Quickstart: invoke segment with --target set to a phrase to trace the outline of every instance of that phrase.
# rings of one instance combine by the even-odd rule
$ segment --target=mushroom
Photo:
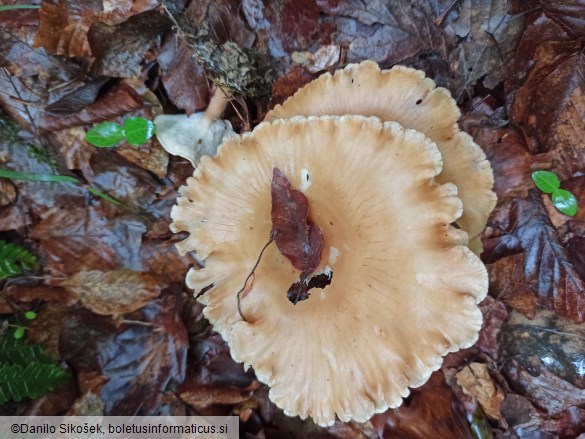
[[[194,175],[180,191],[182,196],[172,211],[172,231],[189,231],[189,236],[177,245],[181,253],[196,250],[205,261],[204,268],[189,270],[186,280],[188,286],[201,294],[197,299],[205,305],[204,314],[228,343],[234,360],[253,367],[258,379],[270,386],[269,398],[289,416],[311,417],[322,426],[332,425],[336,419],[366,421],[375,413],[400,405],[411,387],[421,386],[442,363],[442,356],[475,343],[483,317],[477,305],[487,294],[487,271],[479,259],[466,247],[467,235],[450,224],[460,216],[462,207],[453,183],[439,184],[435,180],[443,165],[437,146],[420,132],[402,128],[399,124],[361,116],[325,117],[296,117],[260,123],[253,132],[226,139],[215,157],[202,157]],[[282,171],[294,189],[303,191],[309,202],[309,220],[322,231],[324,245],[316,272],[333,273],[329,286],[314,291],[308,299],[293,305],[287,298],[287,291],[299,278],[300,273],[274,244],[263,250],[271,234],[271,179],[274,167]],[[254,270],[253,280],[241,295],[242,319],[235,296],[250,272]],[[262,250],[263,258],[255,265]]]
[[[483,151],[468,134],[460,131],[457,124],[461,112],[447,89],[435,87],[434,81],[425,77],[424,72],[402,66],[396,66],[388,70],[381,70],[375,62],[365,61],[360,64],[351,64],[332,75],[326,73],[302,88],[293,96],[267,114],[266,121],[295,116],[354,114],[379,117],[382,121],[395,121],[407,128],[414,129],[423,133],[436,143],[443,157],[444,163],[443,170],[437,178],[440,183],[453,182],[459,189],[458,195],[463,203],[463,213],[456,224],[468,233],[470,239],[477,237],[484,229],[489,215],[496,203],[496,196],[492,189],[494,181],[492,169]],[[481,248],[481,242],[476,239],[474,248]]]
[[[165,114],[157,116],[154,121],[157,138],[165,150],[170,154],[180,156],[190,161],[195,167],[202,155],[214,155],[225,137],[234,133],[231,124],[221,118],[229,101],[229,97],[221,87],[217,87],[211,98],[209,105],[205,111],[191,114],[169,115]]]

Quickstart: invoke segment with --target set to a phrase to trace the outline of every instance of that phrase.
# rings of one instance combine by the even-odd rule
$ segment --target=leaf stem
[[[248,281],[251,277],[255,276],[255,271],[259,264],[264,253],[267,248],[274,240],[274,234],[272,230],[269,240],[262,249],[256,262],[250,273],[248,275],[246,279],[242,288],[238,291],[237,296],[237,302],[238,312],[244,321],[249,323],[245,317],[241,309],[241,300],[240,296],[242,292],[246,289]]]

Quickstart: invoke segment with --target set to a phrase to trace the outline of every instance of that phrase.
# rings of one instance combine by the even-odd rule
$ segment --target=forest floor
[[[59,2],[3,1],[3,5],[31,4],[37,8],[0,10],[0,170],[15,171],[11,178],[0,178],[0,240],[28,249],[38,260],[29,267],[0,265],[1,362],[16,328],[25,327],[25,342],[38,345],[69,377],[53,391],[38,398],[9,401],[0,406],[1,414],[74,415],[197,414],[240,416],[242,438],[366,438],[385,437],[410,438],[562,438],[585,437],[585,116],[585,3],[581,1],[433,0],[396,1],[320,0],[168,0],[162,8],[157,0],[122,0],[115,2],[68,0]],[[484,261],[490,276],[489,296],[481,305],[485,322],[476,345],[447,356],[443,365],[424,386],[414,389],[401,407],[378,414],[366,423],[338,422],[327,428],[286,416],[268,398],[268,388],[232,359],[226,344],[202,315],[202,307],[184,284],[186,271],[198,263],[194,255],[179,256],[174,244],[186,236],[169,232],[170,211],[193,167],[183,158],[169,155],[154,138],[139,147],[123,143],[115,148],[97,148],[85,141],[86,131],[104,120],[119,122],[134,115],[150,119],[161,113],[194,113],[208,106],[212,78],[253,78],[236,95],[226,114],[237,133],[253,129],[268,111],[318,75],[368,59],[386,69],[398,63],[422,70],[440,86],[448,89],[461,107],[460,124],[484,150],[493,167],[498,203],[482,236]],[[573,217],[559,213],[547,195],[536,188],[531,176],[537,170],[552,171],[582,206]],[[248,51],[255,66],[230,62],[230,51],[216,63],[204,54],[210,46],[224,48],[227,40]]]

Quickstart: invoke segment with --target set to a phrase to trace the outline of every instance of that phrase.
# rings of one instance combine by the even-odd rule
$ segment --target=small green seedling
[[[145,143],[154,135],[155,127],[153,122],[141,117],[133,117],[125,120],[123,126],[113,122],[104,122],[97,125],[86,133],[85,140],[94,146],[107,148],[112,147],[125,140],[131,145],[141,145]]]
[[[532,178],[538,188],[543,192],[551,195],[553,204],[557,210],[566,215],[573,216],[577,213],[578,204],[574,195],[568,191],[560,188],[560,182],[557,176],[553,173],[549,171],[537,171],[532,173]]]
[[[24,337],[27,327],[23,325],[17,325],[13,334],[14,338],[16,339],[20,339]],[[36,312],[32,311],[28,311],[24,313],[24,317],[28,320],[30,321],[35,320],[37,316]]]

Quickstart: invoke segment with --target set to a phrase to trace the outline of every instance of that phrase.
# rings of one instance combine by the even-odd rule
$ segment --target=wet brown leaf
[[[541,12],[573,36],[585,36],[585,3],[581,0],[539,0],[532,2],[527,2],[520,0],[513,1],[514,7],[516,13],[533,13],[537,14]]]
[[[286,99],[290,97],[299,89],[314,79],[314,77],[303,67],[296,67],[284,75],[279,77],[276,81],[273,87],[273,91],[271,101],[271,106],[273,107],[278,104],[282,104]]]
[[[46,114],[40,123],[40,127],[44,130],[49,131],[58,131],[67,128],[95,123],[122,115],[142,107],[143,101],[137,92],[131,87],[124,83],[119,83],[102,97],[79,112],[65,117]]]
[[[419,388],[411,390],[411,394],[399,409],[391,409],[382,414],[374,415],[371,421],[378,433],[379,437],[388,437],[400,439],[452,438],[469,439],[473,437],[467,422],[465,412],[447,384],[441,370],[431,374],[429,381]]]
[[[98,77],[72,91],[56,101],[45,107],[45,111],[56,114],[63,114],[63,115],[78,111],[95,101],[101,88],[110,79],[106,77]]]
[[[51,211],[43,221],[33,228],[30,237],[38,242],[46,262],[45,267],[55,275],[70,275],[85,270],[111,270],[122,267],[133,270],[139,271],[143,268],[139,258],[142,235],[147,230],[143,223],[131,218],[120,218],[108,219],[92,206],[85,208],[69,208]]]
[[[522,130],[530,151],[534,154],[556,150],[565,155],[576,149],[580,149],[582,134],[585,129],[585,96],[583,92],[585,84],[582,73],[585,67],[585,58],[582,52],[582,42],[578,40],[571,41],[548,41],[538,47],[534,56],[534,64],[524,84],[516,92],[510,114],[512,122]],[[584,162],[571,163],[570,159],[565,161],[566,170],[560,166],[556,170],[562,179],[570,177],[572,171],[583,167]]]
[[[26,218],[29,212],[39,215],[45,214],[47,210],[58,206],[62,207],[69,206],[82,206],[88,199],[88,192],[82,187],[74,183],[63,183],[17,180],[12,180],[12,184],[17,187],[19,195],[16,202],[21,208],[20,213]],[[49,164],[39,161],[29,153],[29,145],[25,142],[19,142],[14,143],[0,142],[0,155],[6,159],[6,163],[2,163],[2,168],[26,173],[46,175],[56,173]]]
[[[435,18],[433,9],[430,3],[425,1],[391,1],[363,2],[356,0],[335,1],[331,0],[317,0],[317,4],[325,14],[331,17],[328,21],[335,24],[338,30],[335,36],[335,41],[348,47],[347,58],[348,62],[358,62],[365,59],[370,59],[385,65],[390,65],[402,62],[407,59],[413,57],[422,51],[431,51],[447,60],[448,49],[454,41],[432,22]]]
[[[61,356],[59,349],[59,336],[63,323],[69,316],[70,308],[69,304],[70,300],[70,295],[62,288],[35,287],[32,292],[36,294],[45,303],[41,309],[37,309],[37,318],[30,323],[27,330],[27,342],[42,345],[46,353],[58,360]]]
[[[80,301],[82,305],[98,315],[119,315],[133,312],[140,308],[160,294],[161,287],[156,279],[151,275],[147,273],[120,269],[105,272],[95,270],[81,271],[69,277],[60,284],[72,294],[72,297]]]
[[[148,172],[130,163],[122,157],[109,151],[102,149],[97,149],[91,158],[90,165],[93,175],[89,180],[94,187],[127,204],[127,205],[145,209],[152,203],[155,198],[158,187],[156,179]],[[133,147],[139,150],[139,153],[146,154],[148,151]]]
[[[140,320],[135,323],[129,321],[117,327],[110,318],[96,315],[81,309],[73,312],[61,331],[60,342],[60,350],[81,378],[95,376],[96,372],[108,380],[101,389],[101,399],[105,402],[105,415],[124,415],[149,414],[157,410],[163,394],[171,382],[181,383],[185,377],[186,353],[188,344],[186,330],[179,316],[183,306],[183,297],[175,291],[165,290],[161,296],[130,316],[135,320]]]
[[[537,301],[535,292],[530,285],[524,278],[524,254],[516,254],[499,260],[497,262],[488,265],[488,270],[490,281],[490,293],[499,300],[528,317],[533,317],[536,312]]]
[[[199,111],[207,107],[209,100],[209,86],[207,76],[203,68],[193,55],[193,50],[182,40],[172,37],[167,40],[159,53],[157,58],[162,70],[162,81],[167,94],[171,102],[178,108],[184,110],[189,114]]]
[[[460,31],[458,37],[463,39],[449,55],[451,71],[454,76],[451,86],[457,99],[469,87],[485,75],[484,85],[491,89],[511,74],[512,63],[518,39],[523,29],[524,23],[524,15],[514,15],[510,13],[510,0],[483,0],[475,1],[467,0],[462,3],[461,10],[470,10],[469,14],[460,13],[458,21],[468,21],[460,24],[459,28],[466,31]]]
[[[585,389],[585,330],[582,325],[574,323],[555,315],[551,311],[539,310],[533,319],[529,319],[514,311],[510,313],[510,317],[501,331],[500,346],[500,357],[517,360],[525,369],[535,373],[541,370],[546,369],[568,383],[580,389]]]
[[[308,201],[306,196],[301,192],[292,188],[288,179],[278,168],[274,168],[272,180],[272,209],[271,213],[272,223],[272,236],[279,250],[292,264],[295,268],[308,275],[318,267],[320,260],[320,255],[323,245],[323,237],[319,228],[308,220]]]
[[[585,321],[585,284],[581,276],[576,270],[566,249],[564,248],[557,232],[551,223],[539,193],[535,190],[531,190],[528,197],[514,200],[511,210],[513,232],[520,240],[525,252],[524,266],[526,279],[536,291],[540,302],[560,314],[580,322]]]
[[[148,11],[132,16],[122,23],[114,25],[110,25],[103,23],[94,23],[88,31],[87,36],[92,55],[95,59],[91,69],[94,74],[115,77],[126,77],[138,76],[140,72],[140,65],[143,60],[145,52],[159,42],[161,36],[171,28],[171,22],[167,17],[157,11]]]
[[[94,173],[90,165],[91,156],[96,152],[96,148],[85,141],[86,129],[81,127],[73,127],[54,132],[50,132],[43,136],[44,141],[56,157],[60,157],[61,163],[66,169],[82,171],[81,173],[86,180],[90,181]]]
[[[512,360],[504,366],[502,372],[508,381],[514,386],[517,393],[527,397],[535,406],[545,411],[550,415],[556,415],[561,413],[574,406],[582,405],[585,398],[585,390],[580,389],[563,380],[545,368],[524,369],[516,360]]]
[[[457,384],[462,387],[464,393],[475,397],[486,415],[491,419],[496,421],[500,419],[500,406],[505,396],[504,391],[494,382],[489,373],[487,365],[482,363],[471,363],[456,374]]]
[[[192,255],[188,254],[180,256],[175,246],[174,242],[165,240],[149,240],[143,243],[141,252],[142,262],[146,270],[165,283],[184,283],[185,275],[189,268],[197,265],[196,259]]]
[[[56,4],[43,2],[40,12],[41,25],[35,40],[35,47],[43,47],[52,54],[73,57],[89,57],[93,56],[87,37],[88,31],[93,23],[103,23],[110,25],[121,23],[136,14],[153,9],[158,6],[158,2],[151,0],[125,0],[117,1],[114,6],[104,4],[101,0],[86,2],[82,0],[63,1]]]
[[[233,41],[240,47],[250,47],[254,40],[254,34],[249,30],[239,14],[240,4],[238,0],[206,0],[197,2],[191,2],[185,12],[185,16],[191,20],[192,24],[197,27],[202,26],[209,30],[210,35],[215,42],[220,44],[229,41]]]

